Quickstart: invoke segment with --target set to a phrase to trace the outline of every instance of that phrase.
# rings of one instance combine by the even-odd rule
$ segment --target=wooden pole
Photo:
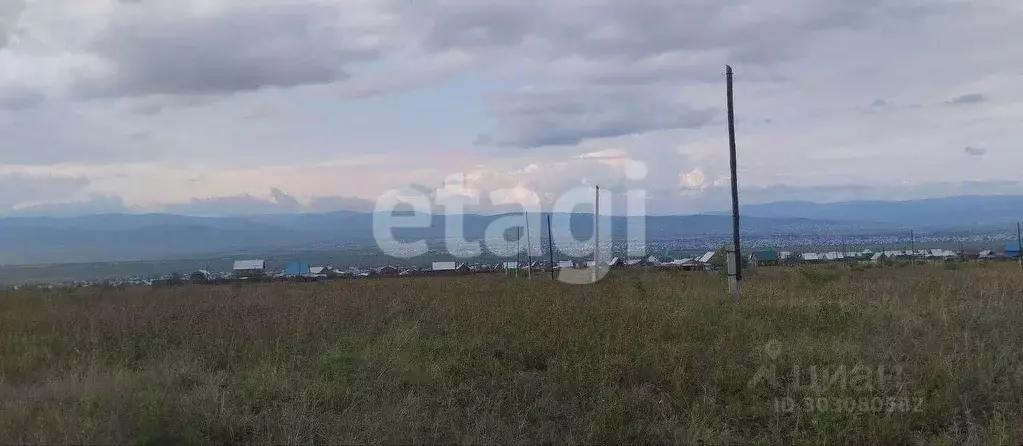
[[[1017,222],[1017,249],[1020,269],[1023,271],[1023,237],[1021,237],[1021,226],[1020,222]]]
[[[733,236],[733,242],[734,276],[736,283],[731,291],[733,296],[738,296],[739,292],[738,282],[742,280],[740,230],[738,190],[736,145],[735,136],[733,85],[733,74],[732,67],[728,64],[726,71],[727,116],[728,124],[731,185]]]
[[[594,265],[592,271],[592,282],[597,282],[599,263],[599,186],[595,186],[595,191],[594,226],[594,252],[593,257]]]

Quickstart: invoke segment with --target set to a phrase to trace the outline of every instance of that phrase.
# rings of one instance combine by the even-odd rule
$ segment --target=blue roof
[[[283,272],[284,275],[306,275],[310,274],[310,268],[309,264],[304,263],[300,262],[290,262],[285,268]]]
[[[1020,250],[1019,245],[1015,243],[1010,243],[1012,244],[1007,244],[1004,249],[1007,252],[1019,252]]]

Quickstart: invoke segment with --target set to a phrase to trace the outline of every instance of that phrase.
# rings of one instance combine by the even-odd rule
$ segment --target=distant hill
[[[982,226],[1011,225],[1023,218],[1023,196],[959,196],[953,197],[900,201],[858,201],[831,203],[793,202],[780,202],[742,206],[742,215],[769,218],[801,218],[837,221],[867,221],[922,228],[944,228],[959,227],[966,228]],[[720,211],[716,215],[728,214]]]
[[[321,214],[290,214],[218,218],[160,214],[109,214],[70,218],[0,218],[0,265],[177,259],[208,255],[224,255],[280,249],[294,249],[348,246],[375,246],[373,235],[374,214],[344,211]],[[742,232],[761,235],[786,234],[851,234],[893,230],[892,225],[859,221],[832,221],[808,218],[742,218]],[[720,215],[651,216],[644,221],[634,220],[635,224],[645,224],[647,240],[657,240],[688,237],[725,235],[731,232],[731,217]],[[428,227],[395,230],[395,237],[404,241],[421,239],[444,240],[446,224],[456,217],[434,215]],[[587,214],[555,214],[552,218],[556,228],[570,227],[576,239],[588,239],[592,231],[592,216]],[[465,237],[470,240],[482,239],[488,226],[497,219],[510,216],[506,215],[466,215],[462,217]],[[625,237],[628,220],[624,217],[613,217],[612,226],[614,237]]]

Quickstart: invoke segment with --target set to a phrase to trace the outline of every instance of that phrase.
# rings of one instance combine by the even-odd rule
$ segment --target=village
[[[44,288],[135,285],[160,286],[190,284],[220,284],[246,282],[305,282],[341,279],[384,278],[486,274],[499,274],[522,277],[568,269],[585,269],[594,267],[594,260],[545,260],[523,258],[518,261],[484,262],[434,261],[428,266],[412,266],[386,265],[372,268],[352,267],[315,266],[299,261],[286,262],[283,267],[271,268],[269,261],[257,259],[234,261],[230,271],[214,271],[202,269],[186,274],[178,273],[167,274],[157,277],[134,277],[37,285]],[[881,264],[897,262],[933,262],[992,261],[1018,259],[1020,252],[1017,244],[1007,244],[1002,251],[971,249],[958,251],[937,248],[931,249],[882,250],[802,252],[761,249],[743,255],[744,264],[755,267],[816,265],[834,263],[861,264]],[[645,268],[687,271],[717,271],[723,268],[725,260],[724,248],[697,256],[678,258],[671,258],[665,255],[649,255],[643,258],[613,257],[601,263],[612,269],[632,269]],[[17,285],[10,288],[17,289],[25,285]]]
[[[524,257],[517,261],[483,262],[461,261],[435,261],[426,266],[388,265],[373,267],[353,267],[316,266],[300,261],[286,262],[274,269],[269,261],[258,259],[234,261],[230,271],[216,271],[201,269],[187,273],[176,272],[154,277],[125,277],[38,284],[7,285],[7,289],[107,286],[161,286],[191,284],[219,284],[253,282],[306,282],[339,279],[388,278],[485,274],[501,274],[520,277],[560,270],[593,268],[594,260],[544,260]],[[1020,257],[1018,244],[1006,244],[1002,250],[974,249],[953,250],[937,248],[925,249],[797,252],[793,250],[757,249],[743,255],[744,264],[754,267],[795,266],[807,266],[827,264],[883,264],[897,262],[946,262],[1014,260]],[[650,255],[640,258],[617,256],[600,263],[612,269],[635,269],[639,268],[714,272],[723,269],[725,262],[725,252],[723,248],[716,251],[708,251],[698,256],[675,258],[665,255]]]

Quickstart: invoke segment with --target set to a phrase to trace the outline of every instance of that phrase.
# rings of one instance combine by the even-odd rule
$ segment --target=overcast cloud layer
[[[479,210],[497,210],[514,203],[550,203],[572,188],[599,185],[610,190],[647,189],[651,213],[683,213],[727,208],[727,133],[724,117],[724,65],[735,66],[740,182],[743,201],[897,199],[950,195],[1023,193],[1018,177],[1023,136],[1023,4],[1009,0],[952,1],[948,0],[525,0],[513,2],[472,2],[461,0],[99,0],[79,2],[0,0],[0,215],[167,211],[203,215],[372,209],[374,199],[386,190],[413,186],[439,196],[480,197]]]

